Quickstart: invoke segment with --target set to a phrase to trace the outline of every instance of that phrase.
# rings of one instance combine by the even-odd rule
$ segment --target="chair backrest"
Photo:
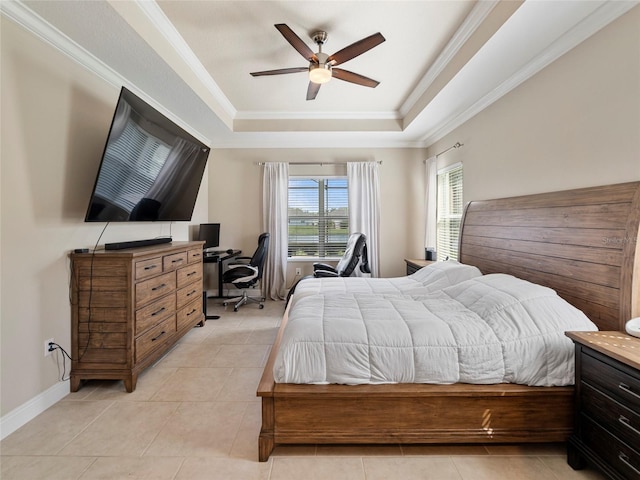
[[[250,261],[250,265],[258,268],[258,275],[256,280],[259,280],[262,276],[263,269],[266,259],[268,251],[269,241],[270,234],[266,232],[260,235],[258,239],[258,245]]]
[[[359,262],[366,244],[366,235],[359,233],[352,233],[348,239],[344,255],[343,256],[336,266],[336,270],[339,276],[344,277],[351,275]]]

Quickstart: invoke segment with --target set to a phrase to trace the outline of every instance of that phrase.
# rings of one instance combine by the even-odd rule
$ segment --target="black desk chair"
[[[317,278],[326,277],[347,277],[352,275],[356,267],[360,262],[360,270],[364,273],[370,273],[366,245],[366,235],[359,233],[352,233],[349,238],[342,258],[335,267],[322,263],[313,263],[314,274],[313,276]]]
[[[260,280],[262,276],[264,264],[267,256],[270,233],[262,233],[259,237],[258,242],[258,246],[252,257],[237,257],[233,259],[232,263],[227,264],[227,269],[223,274],[223,283],[232,284],[237,288],[243,290],[242,296],[228,299],[223,302],[223,306],[234,303],[234,313],[241,306],[249,302],[255,302],[259,304],[259,308],[264,308],[265,297],[252,297],[248,296],[247,289],[254,288]]]
[[[366,242],[366,235],[359,233],[352,233],[349,238],[342,258],[335,267],[322,263],[313,263],[314,272],[313,276],[310,275],[302,278],[295,283],[289,291],[286,298],[285,307],[287,306],[299,283],[309,278],[344,277],[348,277],[352,275],[356,267],[360,264],[359,268],[362,273],[371,273],[369,267]]]

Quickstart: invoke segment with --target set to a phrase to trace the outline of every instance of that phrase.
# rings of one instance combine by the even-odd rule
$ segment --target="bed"
[[[259,438],[259,460],[266,461],[277,444],[462,443],[553,442],[566,440],[573,428],[573,386],[547,387],[504,383],[483,385],[460,383],[441,385],[413,383],[348,385],[275,383],[273,370],[288,317],[286,312],[257,391],[262,403],[262,426]],[[640,221],[640,181],[622,184],[468,203],[463,216],[460,243],[460,263],[477,267],[484,274],[504,273],[551,288],[572,305],[580,309],[601,330],[621,330],[625,321],[640,314],[640,257],[637,240]]]

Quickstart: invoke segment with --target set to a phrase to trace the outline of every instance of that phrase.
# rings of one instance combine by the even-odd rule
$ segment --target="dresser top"
[[[566,332],[566,335],[574,341],[615,359],[640,371],[640,339],[618,331],[597,331],[595,332]]]

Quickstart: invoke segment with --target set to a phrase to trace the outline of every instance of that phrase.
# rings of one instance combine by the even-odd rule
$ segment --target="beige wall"
[[[334,163],[352,161],[382,161],[379,172],[381,195],[381,237],[380,242],[381,258],[380,273],[386,277],[403,275],[406,271],[403,259],[408,256],[421,258],[424,254],[424,223],[422,219],[424,206],[424,149],[234,149],[230,150],[216,150],[211,154],[209,176],[209,214],[211,222],[221,222],[221,245],[225,247],[237,247],[250,254],[255,249],[258,235],[262,230],[262,168],[256,163],[269,161]],[[304,275],[312,272],[311,262],[291,262],[288,274],[288,286],[294,279],[295,267],[301,267]],[[305,167],[309,174],[334,174],[338,169],[334,166]]]
[[[44,341],[52,337],[70,353],[69,261],[66,254],[74,248],[93,247],[105,223],[87,224],[83,222],[84,216],[120,88],[106,83],[2,16],[1,28],[1,193],[1,241],[0,245],[1,279],[1,412],[3,416],[57,384],[60,374],[54,356],[44,358]],[[109,225],[99,243],[146,238],[169,234],[169,223],[153,224]],[[207,211],[205,178],[193,223],[206,221]],[[175,239],[188,239],[189,227],[186,223],[174,224],[171,233]]]
[[[465,145],[461,148],[438,158],[440,167],[461,160],[464,164],[464,201],[510,196],[640,180],[640,7],[636,7],[603,29],[438,142],[428,150],[432,154],[441,151],[458,141]]]

